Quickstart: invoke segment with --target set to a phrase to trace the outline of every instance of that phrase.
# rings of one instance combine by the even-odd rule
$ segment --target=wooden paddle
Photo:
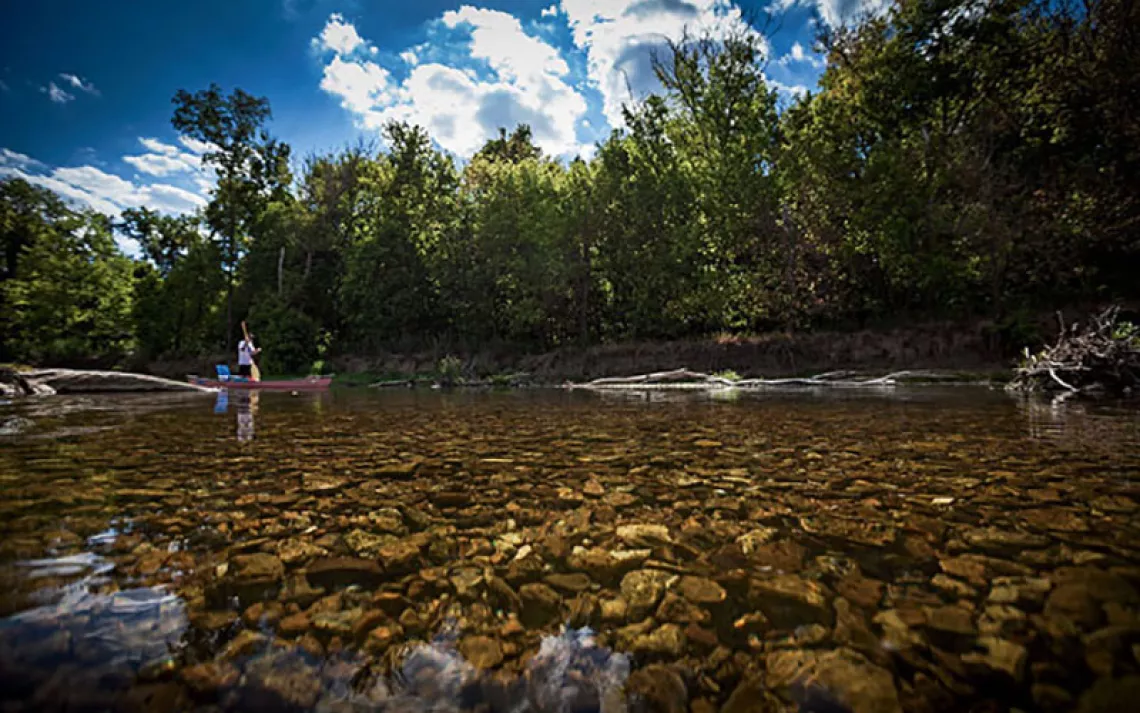
[[[251,379],[256,382],[260,380],[260,370],[253,358],[253,354],[251,352]],[[247,343],[252,351],[253,345],[244,319],[241,324],[244,336]]]

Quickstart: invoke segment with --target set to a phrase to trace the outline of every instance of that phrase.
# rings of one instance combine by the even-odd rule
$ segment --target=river
[[[536,390],[485,392],[337,390],[322,394],[51,398],[0,406],[0,710],[246,711],[655,711],[685,713],[1133,710],[1140,693],[1140,414],[1134,406],[1026,401],[984,387],[918,387],[736,395]]]

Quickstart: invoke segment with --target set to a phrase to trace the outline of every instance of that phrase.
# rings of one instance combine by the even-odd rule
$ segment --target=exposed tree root
[[[819,387],[848,388],[893,386],[902,378],[920,378],[928,380],[952,379],[956,377],[925,371],[900,371],[874,378],[858,379],[852,371],[833,371],[810,377],[767,379],[760,378],[742,379],[731,379],[680,368],[675,370],[624,377],[606,377],[579,384],[567,384],[565,388],[599,390],[622,389],[726,389],[759,390],[770,388],[801,387]]]

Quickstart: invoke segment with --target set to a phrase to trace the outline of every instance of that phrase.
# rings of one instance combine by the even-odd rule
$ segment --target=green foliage
[[[439,360],[437,368],[440,384],[446,386],[452,386],[459,383],[462,379],[462,361],[457,357],[453,355],[447,355]]]
[[[1034,322],[1032,314],[1027,309],[1020,309],[1010,313],[997,321],[989,333],[989,337],[997,341],[996,348],[1003,353],[1018,353],[1029,345],[1040,344],[1045,336],[1038,325]]]
[[[319,356],[319,327],[312,319],[299,310],[275,298],[267,298],[257,302],[248,317],[255,343],[263,350],[258,357],[258,364],[265,375],[280,374],[308,373]]]
[[[0,283],[0,298],[5,307],[5,348],[15,359],[31,363],[52,365],[79,362],[102,364],[114,363],[128,354],[133,346],[132,313],[133,273],[131,261],[118,253],[111,232],[110,220],[96,214],[58,213],[55,222],[42,221],[20,251],[18,274]]]
[[[65,259],[77,249],[59,244],[86,221],[56,196],[21,181],[5,181],[0,198],[4,322],[6,358],[54,355],[125,349],[133,339],[143,359],[214,352],[243,315],[260,337],[265,373],[305,371],[341,354],[395,351],[496,349],[533,350],[617,340],[660,339],[932,317],[986,316],[994,321],[990,339],[1008,351],[1039,340],[1032,315],[1045,307],[1140,298],[1140,138],[1136,116],[1139,5],[1122,0],[1093,0],[1080,6],[1043,0],[898,0],[887,15],[819,36],[827,61],[818,90],[783,107],[765,79],[766,47],[753,33],[680,37],[655,66],[663,91],[625,109],[625,126],[601,142],[591,160],[557,161],[543,153],[530,126],[505,127],[460,167],[419,127],[393,122],[384,128],[384,151],[364,143],[327,155],[309,156],[292,186],[288,147],[267,136],[268,102],[239,90],[178,91],[172,123],[179,131],[212,145],[205,158],[220,177],[209,206],[196,217],[174,218],[145,210],[125,210],[117,229],[141,244],[145,259],[121,277],[113,249],[87,265]],[[97,274],[108,291],[107,318],[127,336],[116,342],[91,323],[71,345],[41,326],[65,302],[60,287],[24,275],[32,267],[40,274]],[[101,347],[83,341],[98,332]]]
[[[1140,326],[1126,321],[1121,321],[1115,325],[1112,335],[1112,339],[1130,343],[1140,348]]]

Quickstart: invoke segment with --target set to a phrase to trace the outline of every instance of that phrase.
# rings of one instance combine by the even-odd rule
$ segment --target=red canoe
[[[328,388],[332,380],[333,376],[315,377],[309,377],[304,379],[251,381],[242,377],[232,377],[228,380],[210,379],[192,375],[187,376],[189,383],[212,388],[222,388],[238,390],[281,390],[285,391],[298,390],[322,390]]]

